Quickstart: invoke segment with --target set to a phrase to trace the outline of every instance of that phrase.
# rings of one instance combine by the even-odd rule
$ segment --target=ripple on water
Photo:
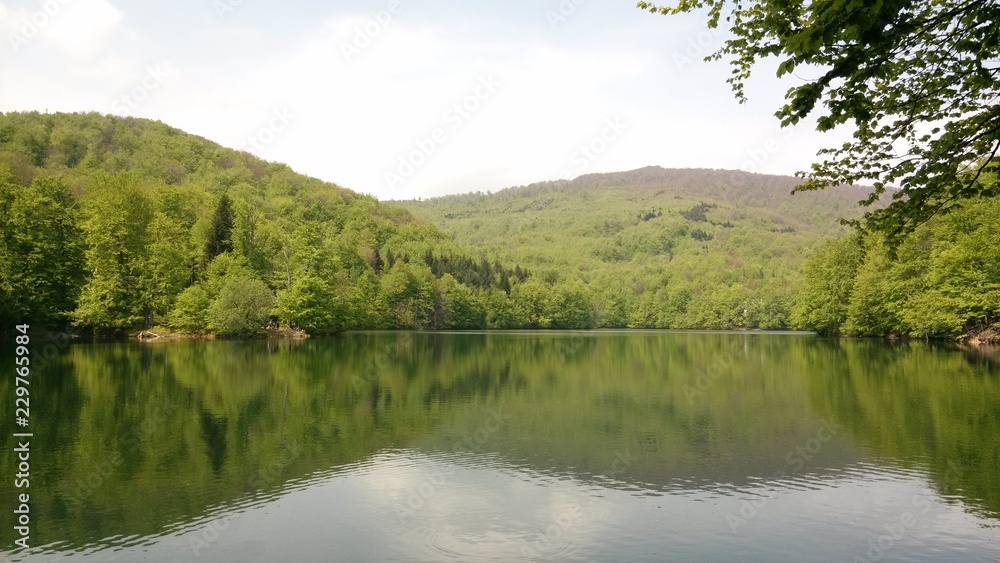
[[[424,531],[424,542],[433,560],[470,561],[498,561],[503,562],[517,560],[563,559],[575,552],[575,547],[565,535],[552,533],[525,522],[510,520],[502,520],[484,514],[477,517],[467,516],[461,525],[451,524]]]

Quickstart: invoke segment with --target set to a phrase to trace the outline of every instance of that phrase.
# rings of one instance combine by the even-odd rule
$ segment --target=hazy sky
[[[703,62],[701,57],[720,46],[724,37],[707,32],[703,15],[657,16],[636,9],[632,0],[514,0],[500,3],[416,0],[320,2],[248,0],[179,0],[158,3],[120,0],[0,0],[0,110],[94,111],[151,118],[262,157],[290,164],[295,170],[388,200],[500,188],[537,181],[648,166],[724,168],[787,174],[807,168],[819,148],[834,143],[803,125],[794,130],[779,130],[773,114],[797,78],[776,80],[772,66],[760,68],[749,88],[750,103],[739,106],[725,81],[730,69],[725,62]]]

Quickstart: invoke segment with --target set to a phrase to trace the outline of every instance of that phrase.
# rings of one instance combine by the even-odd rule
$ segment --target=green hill
[[[35,112],[0,114],[0,322],[6,331],[23,322],[37,328],[65,327],[67,322],[87,332],[123,334],[163,323],[178,331],[249,334],[277,321],[313,332],[333,332],[354,328],[467,328],[487,326],[486,302],[506,303],[511,286],[529,278],[525,271],[469,257],[431,225],[404,210],[295,172],[282,164],[268,162],[154,121],[95,114],[42,114]],[[422,259],[428,254],[449,263],[433,271]]]
[[[749,327],[786,328],[800,268],[817,243],[848,232],[837,219],[860,217],[858,202],[867,193],[863,187],[848,187],[790,195],[797,179],[730,171],[649,167],[629,172],[585,175],[571,181],[544,182],[487,194],[477,193],[395,203],[438,225],[463,247],[499,260],[524,264],[548,283],[580,283],[593,298],[599,326],[617,327],[706,328]]]
[[[372,328],[455,329],[500,328],[806,328],[824,332],[950,336],[994,323],[1000,309],[995,200],[970,201],[916,229],[894,252],[872,236],[856,244],[838,219],[859,217],[865,188],[845,187],[791,195],[795,178],[710,170],[667,170],[656,167],[431,200],[384,203],[153,121],[96,114],[40,114],[36,112],[0,114],[0,329],[23,325],[122,335],[162,324],[172,331],[251,335],[276,324],[318,334]]]

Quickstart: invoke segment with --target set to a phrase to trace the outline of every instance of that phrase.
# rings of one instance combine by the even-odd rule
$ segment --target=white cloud
[[[704,24],[700,19],[651,19],[627,13],[619,26],[601,20],[611,8],[593,6],[550,33],[538,11],[519,14],[540,26],[477,20],[471,7],[455,18],[428,18],[417,5],[404,4],[398,14],[376,21],[371,14],[340,13],[319,17],[281,11],[282,23],[261,19],[273,15],[249,5],[238,17],[204,18],[205,5],[178,14],[162,28],[144,5],[123,14],[105,0],[54,0],[67,2],[15,57],[0,56],[0,110],[114,111],[115,103],[141,87],[151,65],[169,68],[169,75],[128,111],[132,115],[155,118],[232,147],[243,147],[250,136],[268,141],[254,150],[267,159],[286,162],[296,170],[382,197],[404,198],[460,191],[495,189],[568,175],[629,169],[649,165],[738,168],[776,132],[772,114],[786,85],[762,78],[748,106],[737,105],[725,83],[728,65],[694,60],[679,69],[671,55],[693,50]],[[759,163],[759,171],[788,173],[807,166],[818,146],[814,132],[800,131]],[[403,181],[390,186],[386,177],[440,128],[445,135]],[[500,84],[456,125],[449,108],[474,96],[482,79]],[[13,31],[30,11],[0,4],[0,29]],[[601,139],[609,119],[627,125],[611,143]],[[278,130],[270,126],[276,111],[295,116]],[[601,148],[596,156],[581,158],[581,146]],[[200,22],[182,30],[177,25]]]
[[[106,0],[66,0],[66,5],[52,19],[51,23],[41,30],[41,36],[73,57],[88,58],[95,56],[105,45],[118,25],[123,21],[123,14],[116,9]],[[60,4],[57,2],[49,2],[48,4]]]
[[[0,26],[14,54],[20,56],[39,50],[42,44],[54,47],[63,54],[77,59],[93,57],[104,47],[116,28],[123,21],[123,15],[105,0],[49,0],[32,7],[10,9],[0,3]]]
[[[203,99],[233,98],[225,114],[249,123],[262,119],[275,107],[292,106],[302,118],[292,132],[270,145],[265,157],[290,162],[295,168],[383,197],[406,197],[459,189],[487,189],[503,187],[500,182],[557,177],[581,142],[589,142],[606,120],[629,110],[608,92],[617,81],[634,79],[647,71],[641,60],[598,44],[590,48],[555,47],[541,42],[510,44],[488,39],[477,41],[443,27],[430,29],[394,20],[358,51],[344,49],[370,21],[367,17],[349,17],[325,21],[288,54],[258,63],[253,71],[217,76],[204,84],[209,93]],[[385,175],[398,172],[399,162],[440,129],[445,137],[405,181],[390,188]],[[247,128],[226,126],[217,118],[217,139],[226,144],[241,144]],[[473,99],[482,81],[499,84],[483,99]],[[456,113],[450,108],[467,100],[474,111]]]

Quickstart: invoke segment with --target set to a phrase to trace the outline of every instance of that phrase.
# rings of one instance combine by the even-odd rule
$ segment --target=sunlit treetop
[[[820,151],[822,159],[800,175],[805,180],[796,190],[820,189],[835,185],[871,183],[875,189],[862,204],[871,206],[889,189],[892,196],[889,206],[866,213],[864,227],[885,232],[892,244],[937,213],[947,211],[964,198],[997,195],[995,175],[1000,168],[1000,33],[1000,4],[994,0],[875,0],[768,0],[757,2],[714,0],[679,0],[675,5],[663,6],[641,1],[637,7],[656,13],[669,14],[707,10],[709,27],[727,26],[732,34],[721,49],[705,60],[728,59],[732,65],[731,85],[738,100],[745,101],[745,83],[757,62],[774,56],[778,61],[778,77],[791,73],[802,82],[788,90],[785,103],[776,113],[783,126],[793,125],[813,114],[820,132],[844,126],[854,129],[852,141]]]

